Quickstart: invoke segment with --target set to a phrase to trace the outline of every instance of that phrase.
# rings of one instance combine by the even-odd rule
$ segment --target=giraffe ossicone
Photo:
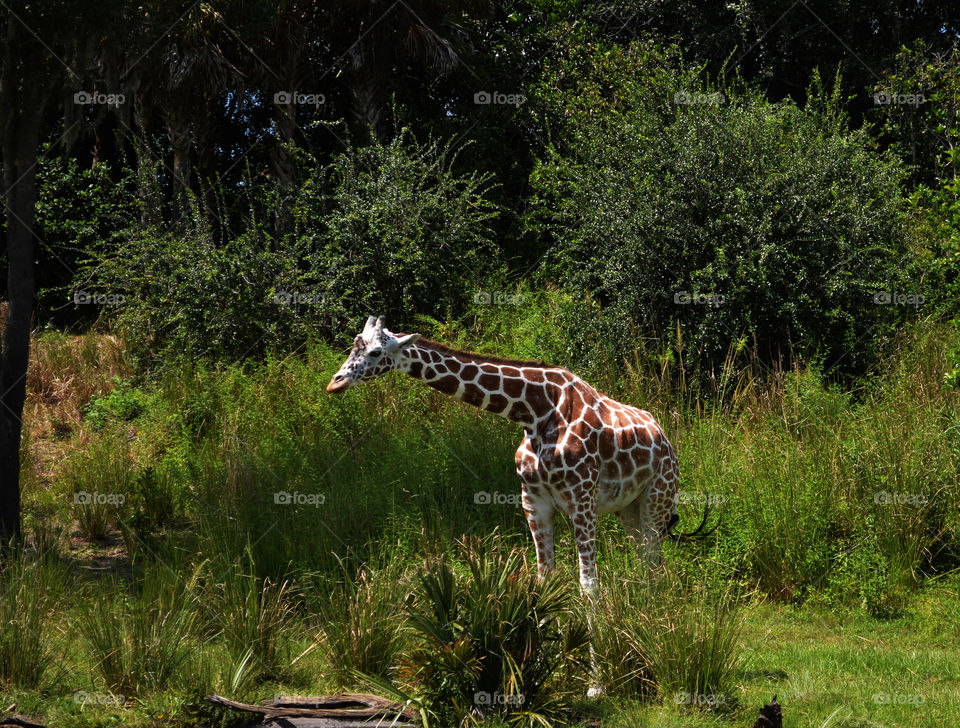
[[[515,457],[524,511],[536,548],[538,572],[541,576],[554,568],[554,516],[560,510],[571,519],[578,554],[580,582],[583,591],[591,595],[597,586],[596,549],[596,523],[598,514],[615,513],[639,552],[652,567],[660,563],[662,538],[685,539],[704,535],[709,506],[697,530],[679,536],[670,532],[676,521],[679,470],[676,455],[667,437],[649,412],[610,399],[567,370],[534,361],[521,361],[456,350],[414,334],[393,333],[386,329],[384,317],[369,317],[362,332],[356,336],[349,356],[326,388],[332,394],[398,369],[445,394],[522,424],[525,433]]]

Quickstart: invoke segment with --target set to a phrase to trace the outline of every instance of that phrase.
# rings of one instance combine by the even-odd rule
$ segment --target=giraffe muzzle
[[[349,387],[351,382],[350,379],[341,375],[336,375],[329,383],[326,388],[326,392],[331,394],[343,392]]]

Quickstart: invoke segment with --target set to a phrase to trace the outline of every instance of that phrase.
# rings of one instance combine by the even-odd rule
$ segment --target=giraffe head
[[[419,338],[420,334],[395,335],[384,327],[384,315],[376,319],[370,315],[362,332],[356,336],[351,352],[339,370],[331,380],[326,389],[327,393],[336,393],[345,391],[356,383],[373,379],[397,368],[399,363],[399,355]]]

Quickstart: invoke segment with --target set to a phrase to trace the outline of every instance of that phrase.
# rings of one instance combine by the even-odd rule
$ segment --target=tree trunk
[[[272,151],[271,158],[272,167],[276,180],[281,186],[288,187],[293,185],[296,175],[296,167],[294,158],[285,146],[292,141],[297,128],[297,107],[294,98],[290,97],[282,102],[275,102],[275,112],[274,117],[276,121],[278,134],[278,141]],[[296,84],[291,82],[286,85],[291,90],[286,93],[293,93],[296,89]]]
[[[37,193],[35,176],[42,108],[41,99],[35,84],[25,82],[10,84],[11,69],[7,68],[1,93],[5,101],[17,100],[5,113],[2,131],[6,226],[9,301],[0,354],[0,549],[20,540],[20,451],[23,409],[26,395],[26,377],[29,358],[30,332],[35,295],[33,228]],[[19,91],[19,98],[13,95]]]
[[[389,64],[384,63],[382,57],[386,52],[382,47],[378,49],[375,42],[369,38],[362,38],[351,47],[349,54],[350,62],[349,76],[351,103],[351,112],[359,127],[360,135],[369,141],[385,138],[381,115],[386,96],[385,80],[389,71]]]
[[[175,207],[176,223],[180,222],[188,216],[190,212],[189,194],[191,186],[192,163],[191,152],[194,133],[189,119],[181,118],[182,109],[172,109],[168,107],[163,113],[164,121],[173,153],[172,174],[172,190]]]

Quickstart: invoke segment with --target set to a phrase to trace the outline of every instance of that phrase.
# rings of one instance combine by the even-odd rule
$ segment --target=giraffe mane
[[[533,367],[546,369],[555,368],[548,365],[543,360],[524,360],[461,350],[453,348],[441,343],[421,337],[417,342],[418,347],[434,350],[440,353],[453,355],[466,361],[477,363],[485,363],[509,365],[517,367]]]

